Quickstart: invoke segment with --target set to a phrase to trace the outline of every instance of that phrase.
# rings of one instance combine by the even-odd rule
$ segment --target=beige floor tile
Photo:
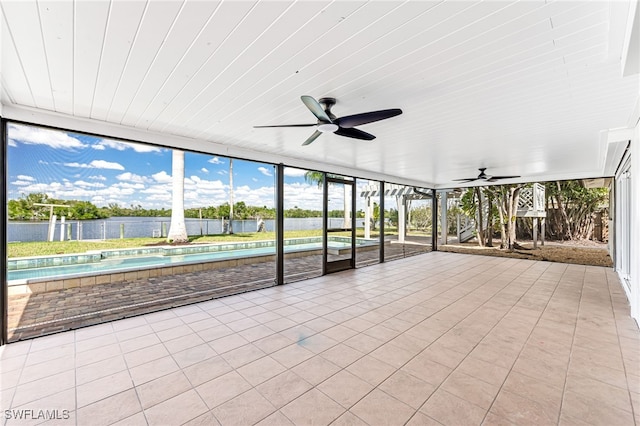
[[[183,424],[182,426],[221,426],[219,422],[215,417],[211,411],[209,411]]]
[[[375,338],[361,333],[350,338],[344,341],[343,345],[344,344],[365,353],[369,353],[381,346],[386,342]]]
[[[274,334],[274,331],[267,327],[261,324],[241,331],[238,334],[250,342],[253,342]]]
[[[253,344],[260,348],[264,352],[268,354],[272,353],[285,347],[291,344],[291,340],[286,337],[276,333],[266,337],[253,342]]]
[[[434,385],[439,386],[446,378],[450,374],[452,370],[451,368],[430,360],[428,356],[421,353],[414,358],[401,368],[401,370]]]
[[[75,355],[76,366],[79,367],[85,366],[120,355],[122,355],[121,347],[118,345],[109,346],[88,351],[80,353]]]
[[[149,324],[144,323],[144,324],[131,328],[116,332],[115,335],[119,342],[126,342],[127,340],[136,339],[140,337],[155,333]]]
[[[271,378],[286,370],[283,366],[274,359],[269,356],[266,356],[259,359],[237,369],[237,372],[243,376],[251,385],[255,386],[266,381]]]
[[[173,339],[172,340],[164,341],[164,344],[168,351],[173,354],[205,343],[196,333],[190,333]]]
[[[249,363],[267,355],[256,346],[252,344],[248,344],[227,352],[226,352],[221,355],[233,368],[238,368]]]
[[[271,357],[287,368],[291,368],[299,364],[304,361],[313,357],[315,354],[300,344],[295,343],[288,346],[270,354]]]
[[[250,425],[266,418],[276,410],[262,395],[254,389],[252,389],[232,399],[213,409],[212,412],[222,425],[231,425],[235,424],[242,425]]]
[[[82,425],[108,425],[129,417],[141,411],[141,407],[134,389],[130,389],[121,393],[114,395],[81,408],[77,410],[77,424]]]
[[[458,371],[454,371],[444,382],[440,388],[450,393],[476,405],[486,410],[489,409],[500,389],[497,385],[490,384],[472,376],[467,375]]]
[[[320,356],[315,356],[292,368],[292,371],[314,386],[322,382],[339,371],[340,371],[340,367]]]
[[[330,423],[344,413],[345,409],[318,390],[312,389],[281,409],[281,412],[296,425],[309,425],[314,424],[321,425]]]
[[[416,354],[406,349],[397,346],[390,343],[386,343],[369,354],[369,355],[394,367],[399,368],[413,358]]]
[[[173,358],[181,368],[185,368],[189,366],[213,357],[218,354],[207,344],[201,344],[172,354]]]
[[[552,418],[557,415],[562,401],[563,389],[551,385],[544,381],[513,371],[508,376],[504,383],[502,390],[508,391],[515,394],[538,403],[544,410],[550,412],[548,417]]]
[[[589,398],[597,400],[607,405],[627,411],[632,412],[632,408],[629,391],[608,384],[588,377],[570,374],[567,378],[565,390],[570,391]]]
[[[63,391],[75,387],[75,370],[69,370],[64,372],[41,379],[17,386],[13,399],[13,406],[19,406]],[[3,387],[5,384],[3,377]]]
[[[143,412],[139,412],[137,413],[112,424],[112,426],[147,426],[148,424],[145,416]]]
[[[406,426],[439,426],[443,424],[426,415],[418,411],[411,418],[406,424]]]
[[[633,413],[613,407],[591,398],[580,395],[570,391],[566,391],[564,395],[562,410],[563,415],[574,418],[580,419],[588,423],[596,425],[634,425]]]
[[[343,344],[339,344],[320,354],[324,358],[337,365],[343,368],[346,367],[360,358],[365,354],[349,346]]]
[[[371,356],[366,355],[353,363],[346,368],[346,370],[369,383],[375,386],[380,384],[396,371],[396,368]]]
[[[280,408],[301,395],[313,387],[313,386],[292,371],[286,371],[255,387],[275,408]]]
[[[354,336],[359,333],[359,332],[350,328],[346,327],[341,324],[339,324],[332,327],[321,332],[320,334],[324,335],[338,342],[342,342]]]
[[[122,353],[126,354],[134,352],[145,348],[152,347],[161,343],[160,339],[156,336],[155,332],[152,334],[146,334],[141,336],[137,336],[128,340],[120,341],[120,348]],[[96,350],[92,351],[95,352]]]
[[[209,327],[204,328],[196,331],[199,336],[205,341],[207,342],[215,340],[233,334],[233,332],[230,328],[223,324],[216,324],[216,325]],[[193,323],[190,327],[194,328]],[[207,319],[207,324],[209,321]]]
[[[447,348],[436,341],[422,352],[430,359],[438,363],[452,368],[456,368],[462,361],[467,355],[466,353],[461,353]]]
[[[257,426],[295,426],[286,416],[279,411],[276,411],[262,420],[255,425]]]
[[[351,412],[347,411],[339,417],[333,422],[332,421],[331,426],[369,426],[369,424],[364,421]]]
[[[82,407],[110,396],[124,391],[133,387],[133,383],[128,371],[119,372],[76,387],[77,406]]]
[[[555,408],[543,403],[537,402],[510,392],[505,390],[501,390],[490,410],[491,413],[515,423],[538,424],[557,424],[560,414]]]
[[[134,352],[125,353],[124,357],[127,364],[129,368],[132,368],[170,355],[166,348],[161,344],[157,344],[152,346],[147,347],[133,351]]]
[[[383,392],[376,389],[367,395],[349,410],[371,425],[404,425],[407,420],[414,414],[415,410],[403,403]]]
[[[200,385],[196,389],[196,390],[208,407],[213,408],[231,399],[248,390],[253,386],[235,371],[232,371],[228,373]]]
[[[304,348],[317,354],[322,352],[338,344],[339,342],[326,336],[322,334],[316,334],[303,340],[298,342]]]
[[[545,359],[539,359],[519,358],[514,365],[512,371],[537,379],[557,388],[563,388],[567,373],[568,366],[563,363]]]
[[[190,366],[183,369],[182,370],[185,374],[193,386],[197,386],[231,371],[234,369],[220,356],[215,356]]]
[[[628,385],[626,376],[624,372],[619,370],[596,364],[587,364],[580,361],[574,361],[573,358],[569,366],[569,375],[579,375],[601,381],[611,385],[616,386],[622,389],[627,389]]]
[[[436,389],[436,386],[426,382],[408,373],[399,370],[381,384],[378,388],[411,407],[417,409],[427,400]]]
[[[127,369],[127,368],[123,355],[119,355],[91,364],[76,368],[76,384],[79,385],[116,373]]]
[[[346,408],[348,408],[352,406],[365,395],[376,387],[359,378],[346,370],[342,370],[325,381],[316,387],[318,389]]]
[[[485,410],[467,401],[447,392],[442,389],[438,389],[427,401],[420,409],[421,412],[445,425],[477,425],[481,423],[486,413]]]
[[[192,385],[182,371],[178,371],[135,387],[143,410],[171,398],[190,389]]]
[[[488,362],[469,356],[463,360],[455,370],[480,379],[488,383],[500,386],[502,385],[509,372],[509,370],[505,368],[497,366]]]
[[[245,345],[250,342],[238,334],[232,334],[209,342],[209,345],[217,352],[215,353],[221,354]]]
[[[75,369],[75,363],[73,357],[68,358],[64,357],[62,358],[57,358],[52,360],[30,365],[24,367],[19,381],[22,384],[41,379],[66,371]]]
[[[145,415],[150,426],[155,425],[175,425],[182,424],[199,416],[208,411],[207,407],[195,390],[189,390],[174,397],[151,407],[145,410]]]
[[[105,335],[94,337],[89,338],[80,341],[76,341],[76,352],[80,353],[84,351],[115,344],[118,342],[114,334],[105,334]],[[110,323],[105,324],[110,326]],[[89,327],[90,330],[93,327]],[[100,325],[96,327],[101,327]]]
[[[137,386],[176,371],[180,368],[171,356],[167,356],[130,369],[129,371],[135,386]]]

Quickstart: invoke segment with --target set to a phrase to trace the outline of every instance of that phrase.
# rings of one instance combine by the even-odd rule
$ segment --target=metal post
[[[441,228],[441,244],[445,246],[448,242],[447,239],[448,235],[448,231],[447,210],[448,206],[447,205],[448,200],[447,195],[447,191],[444,191],[440,193],[441,195],[441,215],[440,213],[441,221],[440,220]],[[434,229],[438,229],[436,225]]]
[[[432,251],[437,251],[437,218],[438,220],[437,194],[435,189],[431,189],[432,199]]]
[[[276,225],[276,285],[280,285],[284,284],[284,165],[281,163],[277,165],[276,174]]]
[[[379,244],[380,244],[379,261],[380,263],[384,263],[385,259],[385,248],[384,241],[385,227],[385,185],[383,181],[379,181],[380,189],[380,200],[379,215],[380,225]]]
[[[6,182],[8,181],[7,158],[7,123],[5,119],[0,116],[0,156],[2,163],[2,181],[1,190],[2,200],[0,204],[0,214],[2,222],[2,226],[0,226],[0,281],[1,285],[0,294],[0,309],[1,313],[0,324],[0,346],[7,344],[8,332],[8,294],[7,271],[7,239],[5,234],[8,225],[7,196],[7,191]]]
[[[327,274],[328,248],[328,232],[327,232],[329,224],[328,215],[328,185],[326,172],[322,174],[323,184],[323,251],[322,272],[322,276]]]

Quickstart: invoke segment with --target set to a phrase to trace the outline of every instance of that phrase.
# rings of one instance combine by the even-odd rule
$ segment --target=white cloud
[[[218,174],[223,175],[228,175],[228,171],[225,170],[221,170],[217,172]]]
[[[25,175],[18,175],[17,178],[18,180],[27,181],[35,181],[36,179],[34,177]]]
[[[64,165],[68,167],[89,168],[105,169],[120,170],[126,170],[122,165],[118,163],[110,162],[103,160],[92,160],[89,164],[73,162],[74,163],[64,163]]]
[[[92,176],[88,176],[88,179],[104,181],[108,180],[107,179],[105,176],[99,175],[94,175]]]
[[[265,167],[261,167],[263,166],[257,168],[259,172],[266,176],[272,176],[272,171]]]
[[[209,172],[209,170],[203,167],[203,168],[200,169],[200,171],[206,174],[210,173]]]
[[[44,165],[48,165],[49,163],[49,162],[42,160],[38,160],[38,164]]]
[[[98,142],[92,146],[93,149],[100,150],[105,150],[106,148],[115,149],[119,151],[123,151],[127,149],[132,149],[136,152],[143,153],[156,152],[160,152],[163,150],[158,147],[146,144],[135,143],[119,141],[110,139],[103,139]]]
[[[87,182],[80,180],[73,182],[73,185],[81,187],[99,188],[104,187],[105,187],[105,185],[101,183],[93,183]]]
[[[169,176],[165,171],[162,171],[152,175],[153,179],[157,182],[162,183],[168,183],[172,182],[172,178],[170,174]]]
[[[254,177],[252,179],[253,182],[258,182],[258,179]]]
[[[299,169],[297,168],[285,167],[284,171],[284,175],[286,176],[295,177],[303,177],[307,171],[308,170]]]
[[[217,157],[213,157],[212,159],[208,160],[209,163],[216,164],[224,164],[224,161],[221,160]]]
[[[9,144],[16,147],[18,142],[35,145],[46,145],[55,149],[74,150],[88,147],[83,142],[76,138],[71,136],[66,132],[38,127],[13,124],[9,124],[8,129],[8,134]]]
[[[150,181],[150,179],[144,176],[141,176],[130,172],[126,172],[116,176],[116,180],[117,179],[121,181],[125,181],[141,183],[145,183]]]

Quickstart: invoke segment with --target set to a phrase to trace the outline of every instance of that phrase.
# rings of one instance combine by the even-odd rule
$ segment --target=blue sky
[[[8,124],[8,198],[14,199],[31,192],[43,192],[54,198],[90,201],[101,207],[115,202],[121,206],[140,205],[145,208],[171,208],[171,169],[172,150],[145,144],[136,144],[32,126]],[[217,206],[229,200],[229,159],[224,157],[185,152],[185,207]],[[274,207],[275,171],[273,165],[235,159],[233,163],[235,201],[243,201],[248,205]],[[305,183],[303,170],[287,168],[285,172],[285,208],[297,207],[321,210],[321,192],[317,185]]]

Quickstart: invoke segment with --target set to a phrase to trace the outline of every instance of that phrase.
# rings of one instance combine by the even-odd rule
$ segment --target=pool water
[[[108,273],[116,273],[145,268],[162,267],[174,265],[198,263],[258,256],[275,255],[275,246],[243,248],[230,249],[222,251],[210,251],[202,253],[165,255],[159,254],[125,257],[107,257],[95,262],[34,267],[30,268],[9,270],[7,276],[8,281],[25,280],[43,278],[56,278],[68,276],[86,275]],[[304,242],[285,245],[285,253],[318,250],[322,248],[322,241]],[[341,249],[350,247],[349,243],[338,241],[329,241],[329,248],[334,249]]]

